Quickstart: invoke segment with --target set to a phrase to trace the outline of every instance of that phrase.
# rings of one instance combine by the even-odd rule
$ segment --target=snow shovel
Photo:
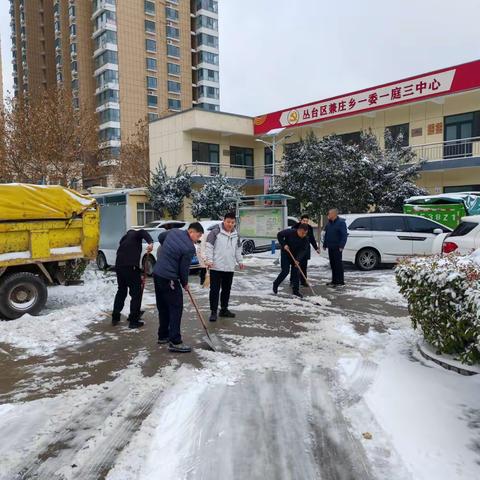
[[[207,344],[213,351],[220,351],[224,350],[223,344],[221,342],[218,338],[216,334],[210,333],[208,329],[204,318],[195,299],[190,290],[191,289],[187,289],[187,293],[201,323],[205,331],[206,335],[203,339]]]

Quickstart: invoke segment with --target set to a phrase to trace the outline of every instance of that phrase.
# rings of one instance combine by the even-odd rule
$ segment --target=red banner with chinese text
[[[416,102],[473,89],[480,88],[480,60],[453,67],[447,68],[374,87],[308,104],[303,105],[257,117],[254,120],[254,135],[264,134],[275,128],[301,126],[323,121],[350,116],[393,106]]]

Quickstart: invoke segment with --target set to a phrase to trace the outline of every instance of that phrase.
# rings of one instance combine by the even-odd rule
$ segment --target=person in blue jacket
[[[158,239],[162,247],[153,271],[156,301],[159,317],[158,344],[168,344],[169,350],[173,352],[186,353],[191,351],[191,347],[183,343],[180,329],[183,310],[183,296],[182,289],[189,290],[188,280],[191,261],[196,252],[195,245],[203,235],[204,229],[199,222],[190,223],[188,230],[173,229],[160,234]]]
[[[335,287],[344,285],[344,271],[342,259],[342,253],[347,241],[348,234],[345,220],[339,217],[337,209],[330,209],[327,216],[328,222],[325,229],[325,233],[323,243],[323,249],[328,251],[330,263],[332,271],[332,281],[326,285]]]

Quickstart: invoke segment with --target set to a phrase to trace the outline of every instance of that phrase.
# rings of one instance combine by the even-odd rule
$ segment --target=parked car
[[[165,230],[169,230],[173,228],[184,228],[189,223],[182,220],[158,220],[149,223],[141,227],[142,226],[136,227],[132,227],[138,229],[142,228],[147,230],[154,229],[159,229],[161,228]]]
[[[469,254],[474,250],[480,248],[480,215],[463,217],[462,218],[460,224],[449,234],[438,240],[441,244],[441,251],[446,254],[454,252],[462,254]]]
[[[343,260],[354,264],[361,270],[373,270],[381,264],[393,264],[397,262],[399,257],[418,255],[428,255],[441,252],[441,243],[435,241],[438,236],[450,233],[451,229],[434,221],[416,215],[400,214],[350,214],[341,216],[346,222],[348,230],[348,238],[343,254]],[[324,251],[322,255],[327,256]]]
[[[188,222],[169,221],[164,223],[163,223],[161,227],[148,228],[144,228],[152,237],[154,240],[154,247],[152,252],[148,254],[146,251],[146,244],[143,245],[142,256],[142,265],[148,275],[151,276],[156,262],[157,254],[160,245],[158,241],[158,236],[162,233],[172,228],[179,228],[183,230],[187,230],[190,223]],[[221,222],[219,221],[201,221],[206,236],[208,232]],[[199,261],[197,256],[193,256],[191,264],[191,269],[197,269],[199,266]],[[183,223],[183,225],[178,225],[179,223]]]

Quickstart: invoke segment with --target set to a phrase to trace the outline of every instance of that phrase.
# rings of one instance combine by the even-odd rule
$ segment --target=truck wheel
[[[355,263],[357,267],[361,270],[366,271],[370,271],[376,268],[380,263],[380,257],[377,251],[371,248],[364,248],[358,252]]]
[[[242,246],[242,254],[244,255],[253,254],[255,249],[255,244],[253,240],[248,240],[244,242]]]
[[[19,272],[8,275],[0,279],[0,314],[7,319],[15,319],[20,317],[25,314],[38,315],[45,305],[48,297],[47,286],[41,277],[29,272]]]
[[[147,276],[152,276],[155,264],[156,263],[154,257],[151,255],[145,255],[142,262],[143,268],[146,273]]]
[[[97,268],[102,271],[107,270],[108,266],[108,264],[104,253],[100,251],[97,254],[96,260]]]

